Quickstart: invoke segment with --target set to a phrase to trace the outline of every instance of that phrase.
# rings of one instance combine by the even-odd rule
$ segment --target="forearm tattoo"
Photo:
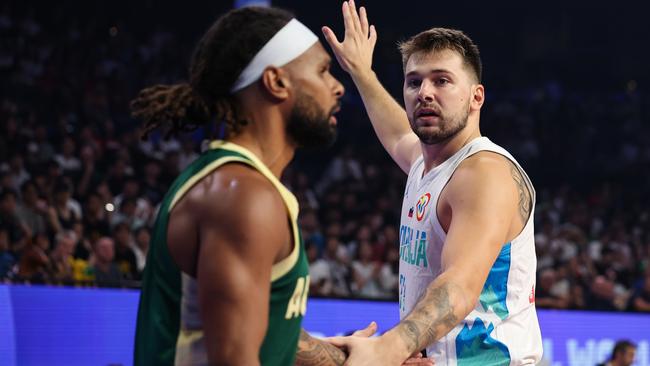
[[[313,338],[303,330],[301,331],[295,365],[300,366],[327,366],[334,365],[338,366],[343,364],[346,358],[346,354],[341,350],[334,346],[326,342]]]
[[[528,220],[532,207],[531,194],[523,176],[521,174],[520,170],[516,167],[514,163],[510,162],[511,168],[511,174],[514,181],[517,187],[519,198],[518,206],[520,215],[523,222],[526,223]]]
[[[408,348],[413,352],[420,350],[435,342],[441,337],[446,334],[458,324],[459,320],[454,311],[454,305],[450,300],[450,287],[446,282],[442,285],[427,289],[415,308],[396,329],[398,333]]]

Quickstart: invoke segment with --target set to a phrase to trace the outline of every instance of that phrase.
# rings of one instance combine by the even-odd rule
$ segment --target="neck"
[[[422,142],[421,143],[424,161],[424,174],[444,162],[470,142],[470,141],[481,136],[480,131],[478,127],[478,123],[474,124],[468,121],[466,128],[465,128],[451,138],[436,144],[426,144]]]
[[[258,103],[263,98],[246,98],[249,102],[242,102],[244,109],[249,112],[245,115],[250,123],[239,133],[228,140],[249,150],[261,160],[279,180],[284,170],[292,159],[295,153],[296,146],[290,139],[286,132],[286,118],[278,107],[274,105],[264,105],[264,102]],[[252,100],[257,102],[250,102]]]

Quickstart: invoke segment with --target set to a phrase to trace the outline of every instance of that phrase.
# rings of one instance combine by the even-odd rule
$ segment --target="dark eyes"
[[[415,88],[420,87],[420,86],[422,82],[420,79],[409,79],[407,82],[407,86],[413,88]]]
[[[420,79],[409,79],[407,82],[407,86],[410,88],[418,88],[422,85],[422,80]],[[433,80],[433,82],[436,86],[443,86],[451,82],[448,79],[444,78],[440,78]]]

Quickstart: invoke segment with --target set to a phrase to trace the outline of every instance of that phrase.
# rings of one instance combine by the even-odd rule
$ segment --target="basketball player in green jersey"
[[[297,224],[298,206],[296,199],[278,180],[298,146],[329,145],[335,137],[336,117],[344,87],[329,72],[330,58],[314,34],[282,9],[250,7],[231,11],[216,21],[199,42],[191,62],[189,84],[159,85],[143,90],[132,104],[133,116],[145,121],[144,136],[157,128],[170,135],[215,122],[226,129],[227,141],[216,141],[176,179],[160,206],[145,270],[138,314],[134,358],[134,365],[274,365],[342,364],[346,356],[333,346],[312,338],[301,329],[309,286],[308,265]],[[373,325],[360,333],[369,336],[377,326]]]

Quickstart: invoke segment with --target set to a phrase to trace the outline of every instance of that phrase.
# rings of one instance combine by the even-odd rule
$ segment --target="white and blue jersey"
[[[533,222],[535,199],[534,189],[527,175],[516,161],[508,152],[484,136],[473,140],[444,162],[423,175],[424,164],[422,156],[414,162],[409,173],[401,215],[400,235],[399,302],[401,319],[409,314],[427,287],[441,272],[441,253],[447,237],[439,222],[436,212],[437,203],[441,192],[460,163],[468,157],[480,151],[490,151],[505,156],[518,168],[525,180],[531,193],[533,208],[522,232],[510,242],[504,243],[500,253],[490,271],[474,310],[450,332],[435,343],[427,347],[427,355],[435,360],[437,366],[463,366],[520,365],[535,364],[542,359],[542,340],[534,302],[536,263]]]

